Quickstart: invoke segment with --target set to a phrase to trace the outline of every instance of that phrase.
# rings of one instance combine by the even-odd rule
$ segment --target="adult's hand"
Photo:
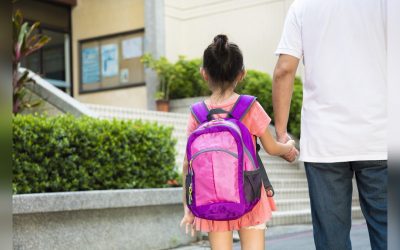
[[[285,159],[286,161],[291,162],[295,161],[296,158],[299,154],[299,152],[294,146],[293,149],[286,154],[281,156],[281,158]],[[282,143],[286,143],[287,141],[291,140],[291,137],[286,132],[282,134],[277,133],[277,141]]]

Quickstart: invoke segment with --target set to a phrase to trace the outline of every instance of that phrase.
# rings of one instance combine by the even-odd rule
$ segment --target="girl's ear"
[[[203,79],[207,82],[208,82],[209,78],[207,73],[205,69],[202,67],[200,69],[200,73]]]
[[[241,71],[238,75],[236,81],[237,79],[237,83],[241,82],[245,77],[247,73],[247,72],[245,69]]]

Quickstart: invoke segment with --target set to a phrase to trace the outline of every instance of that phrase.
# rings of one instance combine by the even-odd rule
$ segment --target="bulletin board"
[[[80,93],[100,91],[139,85],[144,85],[144,67],[140,60],[144,52],[144,29],[139,30],[83,40],[79,41],[80,69]]]

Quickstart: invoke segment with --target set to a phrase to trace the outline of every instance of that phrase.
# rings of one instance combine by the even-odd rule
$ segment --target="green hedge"
[[[76,118],[69,115],[52,117],[28,115],[26,116],[18,115],[13,117],[13,193],[28,193],[69,191],[166,187],[168,181],[176,179],[178,175],[174,169],[175,163],[175,140],[171,138],[172,128],[163,127],[153,123],[144,123],[140,121],[101,120],[88,117]]]
[[[245,78],[238,87],[237,92],[243,94],[247,94],[257,96],[257,99],[264,109],[270,116],[273,122],[274,121],[274,117],[272,101],[272,80],[270,76],[266,73],[254,70],[248,70]],[[300,77],[295,77],[294,87],[289,116],[288,125],[288,131],[299,139],[300,135],[301,111],[302,105],[302,83]]]
[[[184,57],[180,57],[176,63],[171,63],[164,57],[157,60],[153,58],[150,54],[145,54],[142,59],[145,66],[153,69],[167,86],[168,92],[168,99],[175,99],[191,97],[205,96],[210,94],[207,85],[202,78],[199,72],[201,65],[201,60],[197,59],[189,60]],[[268,74],[260,71],[252,70],[248,70],[247,75],[243,81],[238,87],[237,92],[241,94],[249,94],[257,97],[260,103],[271,117],[273,120],[272,95],[272,79]],[[289,132],[298,137],[300,136],[300,117],[302,102],[302,84],[300,78],[296,77],[290,111],[288,128]]]

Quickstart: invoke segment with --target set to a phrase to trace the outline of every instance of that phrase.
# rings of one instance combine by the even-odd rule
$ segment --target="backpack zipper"
[[[206,148],[208,149],[203,149],[195,153],[192,157],[191,161],[192,161],[199,155],[206,152],[215,151],[221,151],[229,154],[235,157],[236,158],[238,158],[238,154],[235,153],[225,149],[221,148]]]

